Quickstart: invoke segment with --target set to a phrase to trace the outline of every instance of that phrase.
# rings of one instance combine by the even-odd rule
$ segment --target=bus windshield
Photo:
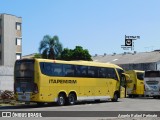
[[[15,64],[15,76],[18,77],[33,77],[34,63],[35,62],[27,60],[25,61],[17,61]]]
[[[140,72],[137,72],[137,78],[140,80],[144,80],[144,73]]]
[[[160,77],[160,71],[146,71],[145,73],[145,77]]]

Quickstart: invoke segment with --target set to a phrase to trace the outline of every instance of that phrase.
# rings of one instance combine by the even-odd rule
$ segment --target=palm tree
[[[42,58],[51,59],[56,59],[59,55],[60,57],[60,55],[62,51],[62,45],[59,41],[59,40],[58,36],[54,36],[52,37],[48,35],[45,35],[43,38],[43,39],[40,43],[39,51],[42,56]]]

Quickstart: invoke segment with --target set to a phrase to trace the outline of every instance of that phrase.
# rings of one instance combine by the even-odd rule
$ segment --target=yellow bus
[[[84,61],[63,61],[59,60],[37,59],[23,59],[15,61],[14,76],[14,90],[17,101],[31,102],[35,102],[40,105],[46,103],[56,102],[60,106],[67,104],[72,105],[79,101],[89,101],[93,100],[95,101],[108,100],[117,101],[121,94],[124,94],[124,88],[121,86],[126,84],[124,83],[125,79],[125,75],[122,68],[116,65],[112,64]]]
[[[126,84],[127,88],[126,86],[127,94],[130,98],[131,97],[141,96],[139,95],[143,96],[144,94],[144,78],[143,80],[144,76],[144,71],[136,70],[128,70],[130,71],[126,71],[124,72],[130,76],[130,77],[131,78],[126,80]]]

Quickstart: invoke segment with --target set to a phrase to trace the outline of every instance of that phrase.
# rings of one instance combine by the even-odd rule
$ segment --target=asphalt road
[[[10,106],[6,106],[0,107],[0,111],[14,111],[23,112],[27,111],[38,112],[36,111],[41,112],[45,114],[47,114],[47,113],[51,115],[55,114],[58,115],[54,117],[38,118],[33,118],[37,120],[43,119],[48,120],[56,119],[54,120],[67,120],[65,119],[71,120],[69,119],[78,120],[82,120],[80,119],[87,120],[93,120],[91,119],[98,120],[105,120],[110,119],[110,120],[114,119],[125,120],[132,119],[137,120],[142,119],[147,120],[145,119],[151,120],[149,119],[154,120],[158,119],[156,116],[142,117],[143,114],[149,115],[159,115],[160,113],[160,112],[157,113],[156,111],[160,111],[160,99],[146,98],[140,97],[142,98],[127,98],[119,99],[119,101],[117,102],[113,102],[109,101],[105,102],[96,102],[98,103],[92,102],[87,102],[79,103],[75,105],[71,106],[57,106],[56,104],[52,105],[46,105],[42,107],[40,107],[35,104],[26,105]],[[132,118],[131,114],[135,115],[134,116],[134,118]],[[56,111],[57,112],[52,112],[52,111]],[[126,111],[127,112],[122,112],[122,111]],[[134,112],[134,111],[138,111],[139,112]],[[16,119],[20,119],[18,118],[13,118]],[[115,114],[117,118],[115,118]],[[109,115],[109,116],[107,115],[108,113]],[[48,111],[50,112],[45,112]],[[125,115],[127,116],[122,116]]]

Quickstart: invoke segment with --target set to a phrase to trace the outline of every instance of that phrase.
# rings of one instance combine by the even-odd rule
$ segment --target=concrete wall
[[[13,78],[14,69],[15,68],[11,67],[0,66],[0,90],[9,90],[13,91],[14,87],[14,76]]]

